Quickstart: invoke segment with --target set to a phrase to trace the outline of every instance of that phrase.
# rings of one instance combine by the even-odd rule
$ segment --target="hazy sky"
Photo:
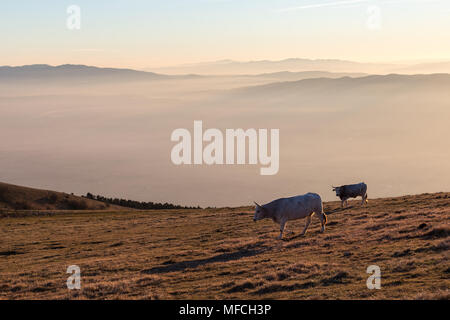
[[[362,61],[439,60],[450,59],[450,1],[445,0],[263,0],[142,0],[16,0],[0,2],[0,65],[19,65],[37,63],[59,64],[76,63],[104,66],[147,68],[185,63],[226,59],[242,60],[281,59],[292,57],[315,58],[335,58]],[[78,5],[81,9],[81,30],[69,30],[66,26],[68,5]]]

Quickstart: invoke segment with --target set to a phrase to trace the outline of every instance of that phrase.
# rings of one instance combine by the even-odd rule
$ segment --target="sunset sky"
[[[319,0],[169,0],[162,1],[126,0],[81,0],[67,1],[45,0],[16,0],[0,2],[0,36],[1,40],[0,65],[19,65],[39,63],[56,64],[70,63],[117,67],[146,68],[222,59],[245,60],[271,59],[276,60],[294,57],[309,58],[331,58],[371,62],[380,62],[450,60],[450,0]],[[81,30],[69,30],[66,26],[68,5],[78,5],[81,9]],[[369,28],[370,21],[376,20],[380,12],[379,28]]]

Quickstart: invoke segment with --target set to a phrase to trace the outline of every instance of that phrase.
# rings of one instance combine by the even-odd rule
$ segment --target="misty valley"
[[[171,77],[125,73],[121,81],[106,82],[107,71],[83,66],[82,72],[91,74],[88,82],[79,82],[70,72],[78,72],[76,66],[63,68],[65,76],[56,81],[49,74],[62,71],[48,71],[40,82],[26,81],[19,77],[0,82],[0,132],[3,137],[1,163],[3,179],[16,184],[70,191],[79,194],[91,193],[143,201],[177,203],[189,206],[228,205],[245,205],[256,199],[266,199],[312,191],[321,194],[325,201],[335,199],[329,185],[365,181],[372,186],[371,196],[378,197],[446,190],[450,173],[448,142],[444,137],[449,136],[450,100],[448,93],[450,77],[444,74],[410,75],[345,76],[340,78],[315,78],[291,80],[292,74],[281,73],[276,75]],[[231,163],[231,148],[227,151],[227,129],[243,129],[234,140],[234,163],[246,163],[238,165],[208,165],[208,163]],[[186,128],[186,140],[181,135],[172,142],[171,136],[179,128]],[[203,121],[203,134],[196,134],[193,121]],[[27,74],[40,74],[43,67],[27,68]],[[203,165],[173,165],[182,162],[195,164],[202,161]],[[267,135],[259,133],[258,128],[267,129]],[[272,175],[261,175],[259,170],[266,170]],[[112,72],[120,79],[120,68]],[[275,134],[271,129],[279,129],[279,139]],[[257,140],[247,138],[256,134]],[[175,163],[170,157],[175,152]]]

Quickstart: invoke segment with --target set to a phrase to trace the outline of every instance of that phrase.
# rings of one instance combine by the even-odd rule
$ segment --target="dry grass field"
[[[299,236],[305,220],[288,223],[287,229],[295,234],[286,234],[284,240],[274,240],[278,233],[278,226],[267,219],[254,224],[252,208],[159,211],[95,212],[84,211],[10,214],[0,216],[0,299],[7,299],[445,299],[449,299],[450,277],[449,251],[450,239],[450,193],[439,193],[370,200],[367,206],[361,207],[358,201],[349,201],[350,208],[341,209],[338,202],[325,203],[325,211],[328,215],[328,224],[325,233],[319,233],[319,220],[314,216],[306,236]],[[373,263],[381,268],[381,290],[369,290],[366,286],[366,268]],[[78,265],[81,269],[81,290],[68,290],[66,286],[67,275],[66,270],[69,265]]]

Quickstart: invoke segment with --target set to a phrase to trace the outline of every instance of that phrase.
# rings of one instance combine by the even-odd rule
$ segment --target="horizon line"
[[[138,67],[128,66],[120,67],[108,65],[98,65],[68,62],[59,64],[45,63],[38,63],[40,62],[32,63],[18,64],[14,65],[10,64],[0,65],[0,67],[15,67],[38,66],[38,65],[54,67],[67,66],[83,66],[101,68],[128,69],[148,72],[149,69],[159,69],[183,67],[196,66],[204,64],[223,63],[248,63],[271,62],[275,63],[280,62],[285,62],[289,60],[323,61],[328,61],[345,62],[363,64],[393,64],[411,66],[418,64],[435,63],[443,63],[450,62],[450,58],[426,59],[398,60],[368,61],[334,58],[313,58],[291,57],[290,58],[276,59],[232,60],[234,59],[222,59],[194,62],[189,62],[155,67]]]

